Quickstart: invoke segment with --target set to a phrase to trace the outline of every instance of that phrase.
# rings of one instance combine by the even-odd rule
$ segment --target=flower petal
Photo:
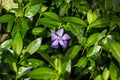
[[[67,46],[66,42],[65,42],[62,40],[59,41],[59,42],[61,46],[65,49]]]
[[[61,37],[63,35],[64,29],[61,29],[57,31],[56,34]]]
[[[58,36],[52,33],[51,35],[51,39],[52,41],[57,39]]]
[[[58,41],[57,40],[53,41],[53,43],[51,45],[52,48],[58,48]]]
[[[62,38],[64,40],[69,40],[71,38],[68,34],[64,34]]]
[[[66,46],[67,46],[67,41],[63,41]]]

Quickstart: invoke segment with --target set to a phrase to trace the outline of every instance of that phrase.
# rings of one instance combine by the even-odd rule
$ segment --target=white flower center
[[[62,39],[59,35],[57,38],[57,41],[60,41]]]

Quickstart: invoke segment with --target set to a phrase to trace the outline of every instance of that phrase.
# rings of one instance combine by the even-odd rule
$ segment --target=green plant
[[[119,32],[120,28],[120,0],[2,0],[2,10],[0,18],[1,27],[0,32],[0,80],[22,80],[26,79],[31,80],[89,80],[120,80],[120,36]],[[51,47],[52,42],[51,38],[51,34],[55,32],[60,29],[64,29],[65,33],[69,35],[70,39],[67,44],[67,47],[63,48],[60,46],[55,49]],[[62,36],[57,35],[60,39]]]

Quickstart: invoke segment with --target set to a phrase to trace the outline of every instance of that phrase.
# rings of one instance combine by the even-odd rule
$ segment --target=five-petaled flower
[[[55,33],[57,34],[52,33],[51,35],[51,39],[53,42],[51,45],[52,48],[58,48],[59,47],[59,43],[64,49],[67,48],[67,42],[70,38],[71,37],[67,34],[62,34],[64,33],[64,29],[63,28],[59,30]]]

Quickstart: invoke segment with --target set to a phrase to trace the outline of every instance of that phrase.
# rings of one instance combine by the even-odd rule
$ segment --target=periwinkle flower
[[[63,28],[59,30],[55,33],[57,34],[52,33],[51,35],[51,39],[53,42],[51,45],[52,48],[58,48],[59,47],[59,43],[64,49],[67,48],[67,42],[70,38],[70,36],[69,35],[65,33],[66,34],[62,34],[64,33],[64,29]]]

